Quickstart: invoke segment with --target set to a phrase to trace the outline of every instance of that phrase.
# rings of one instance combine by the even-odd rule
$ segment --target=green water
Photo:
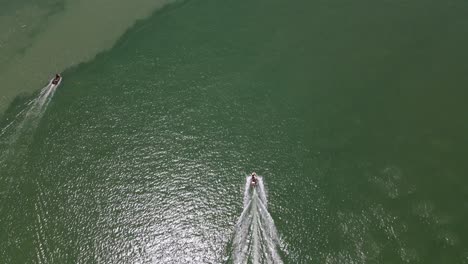
[[[230,252],[236,224],[243,209],[245,176],[254,170],[262,176],[268,196],[268,208],[281,240],[280,255],[284,263],[468,263],[468,186],[466,100],[468,45],[468,3],[461,1],[295,1],[193,0],[172,5],[137,23],[122,36],[112,49],[83,64],[65,70],[63,81],[42,113],[28,103],[41,95],[21,96],[10,105],[0,120],[0,259],[5,263],[223,263],[232,261]]]

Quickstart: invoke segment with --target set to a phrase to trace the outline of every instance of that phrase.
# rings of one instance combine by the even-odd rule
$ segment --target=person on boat
[[[256,176],[256,174],[254,171],[251,176],[251,181],[253,186],[254,185],[255,186],[256,185],[258,180]]]
[[[52,84],[58,84],[59,81],[61,77],[59,74],[56,74],[55,78],[53,79]]]

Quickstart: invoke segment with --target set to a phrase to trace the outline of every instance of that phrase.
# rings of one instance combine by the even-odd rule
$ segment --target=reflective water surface
[[[65,70],[62,84],[56,90],[40,84],[34,94],[17,97],[0,118],[0,259],[6,263],[230,263],[234,262],[285,263],[464,263],[468,262],[466,165],[467,131],[466,76],[463,62],[466,57],[466,3],[457,0],[449,3],[338,1],[237,1],[193,0],[175,5],[139,22],[121,37],[116,46],[87,63]],[[253,170],[263,177],[262,188],[266,195],[246,189],[246,178]],[[51,76],[39,76],[46,83]],[[445,22],[435,23],[434,16]]]

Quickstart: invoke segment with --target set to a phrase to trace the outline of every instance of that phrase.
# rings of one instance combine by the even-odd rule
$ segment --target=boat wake
[[[16,132],[20,131],[22,127],[33,121],[37,121],[42,116],[56,89],[58,85],[54,85],[50,83],[42,88],[38,96],[31,100],[27,103],[27,107],[20,111],[11,122],[2,128],[1,127],[0,136],[1,136],[7,133],[9,129],[13,128],[17,124],[16,128]]]
[[[15,158],[14,153],[21,152],[21,149],[30,144],[34,131],[37,127],[49,103],[55,92],[58,85],[54,85],[49,82],[49,84],[42,88],[37,96],[29,101],[24,106],[24,108],[13,116],[10,121],[0,127],[0,143],[1,147],[0,156],[0,162],[4,162],[10,158]]]
[[[34,139],[35,133],[57,88],[59,83],[55,85],[50,82],[44,87],[29,100],[12,104],[8,112],[0,119],[0,198],[0,213],[6,217],[0,217],[0,233],[5,237],[15,237],[18,232],[14,230],[14,225],[8,218],[22,212],[24,208],[18,208],[18,204],[23,205],[29,201],[16,202],[18,198],[25,188],[30,196],[38,190],[40,194],[39,199],[43,196],[39,184],[34,184],[33,178],[27,178],[27,168],[28,158]],[[37,220],[34,220],[39,224],[34,224],[37,236],[34,240],[43,243],[44,239],[43,227],[44,225],[44,211],[41,204],[36,206]],[[38,252],[38,262],[48,262],[44,255],[43,244],[39,244],[41,248]],[[10,246],[0,243],[0,251],[3,257],[9,256],[4,254]],[[18,238],[18,245],[26,243]],[[35,227],[39,225],[39,230]]]
[[[273,220],[267,209],[267,198],[262,177],[258,177],[258,182],[256,187],[250,187],[251,175],[246,180],[244,195],[244,206],[243,211],[236,225],[234,237],[232,244],[232,262],[236,264],[241,263],[283,263],[279,254],[280,240]]]

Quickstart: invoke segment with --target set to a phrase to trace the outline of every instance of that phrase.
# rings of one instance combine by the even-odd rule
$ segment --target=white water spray
[[[3,144],[7,146],[4,150],[0,152],[0,161],[4,161],[6,159],[23,146],[29,144],[32,137],[33,132],[37,127],[50,101],[53,96],[58,85],[54,85],[50,83],[42,88],[38,96],[28,102],[25,108],[15,115],[14,119],[4,127],[0,128],[0,139]]]
[[[267,198],[262,177],[258,177],[258,182],[256,187],[250,187],[251,177],[246,178],[244,194],[244,209],[237,223],[232,248],[232,259],[235,264],[246,263],[283,263],[279,254],[280,241],[272,218],[267,209]]]
[[[53,96],[58,85],[54,85],[51,83],[42,88],[38,96],[32,100],[28,103],[28,107],[20,113],[26,110],[26,112],[23,118],[17,127],[17,133],[21,133],[23,127],[29,124],[37,124],[40,119],[44,113],[52,97]]]
[[[39,95],[35,100],[35,101],[32,106],[28,112],[29,113],[34,113],[39,115],[40,116],[43,114],[50,100],[55,92],[58,85],[54,85],[50,83],[42,89]]]

